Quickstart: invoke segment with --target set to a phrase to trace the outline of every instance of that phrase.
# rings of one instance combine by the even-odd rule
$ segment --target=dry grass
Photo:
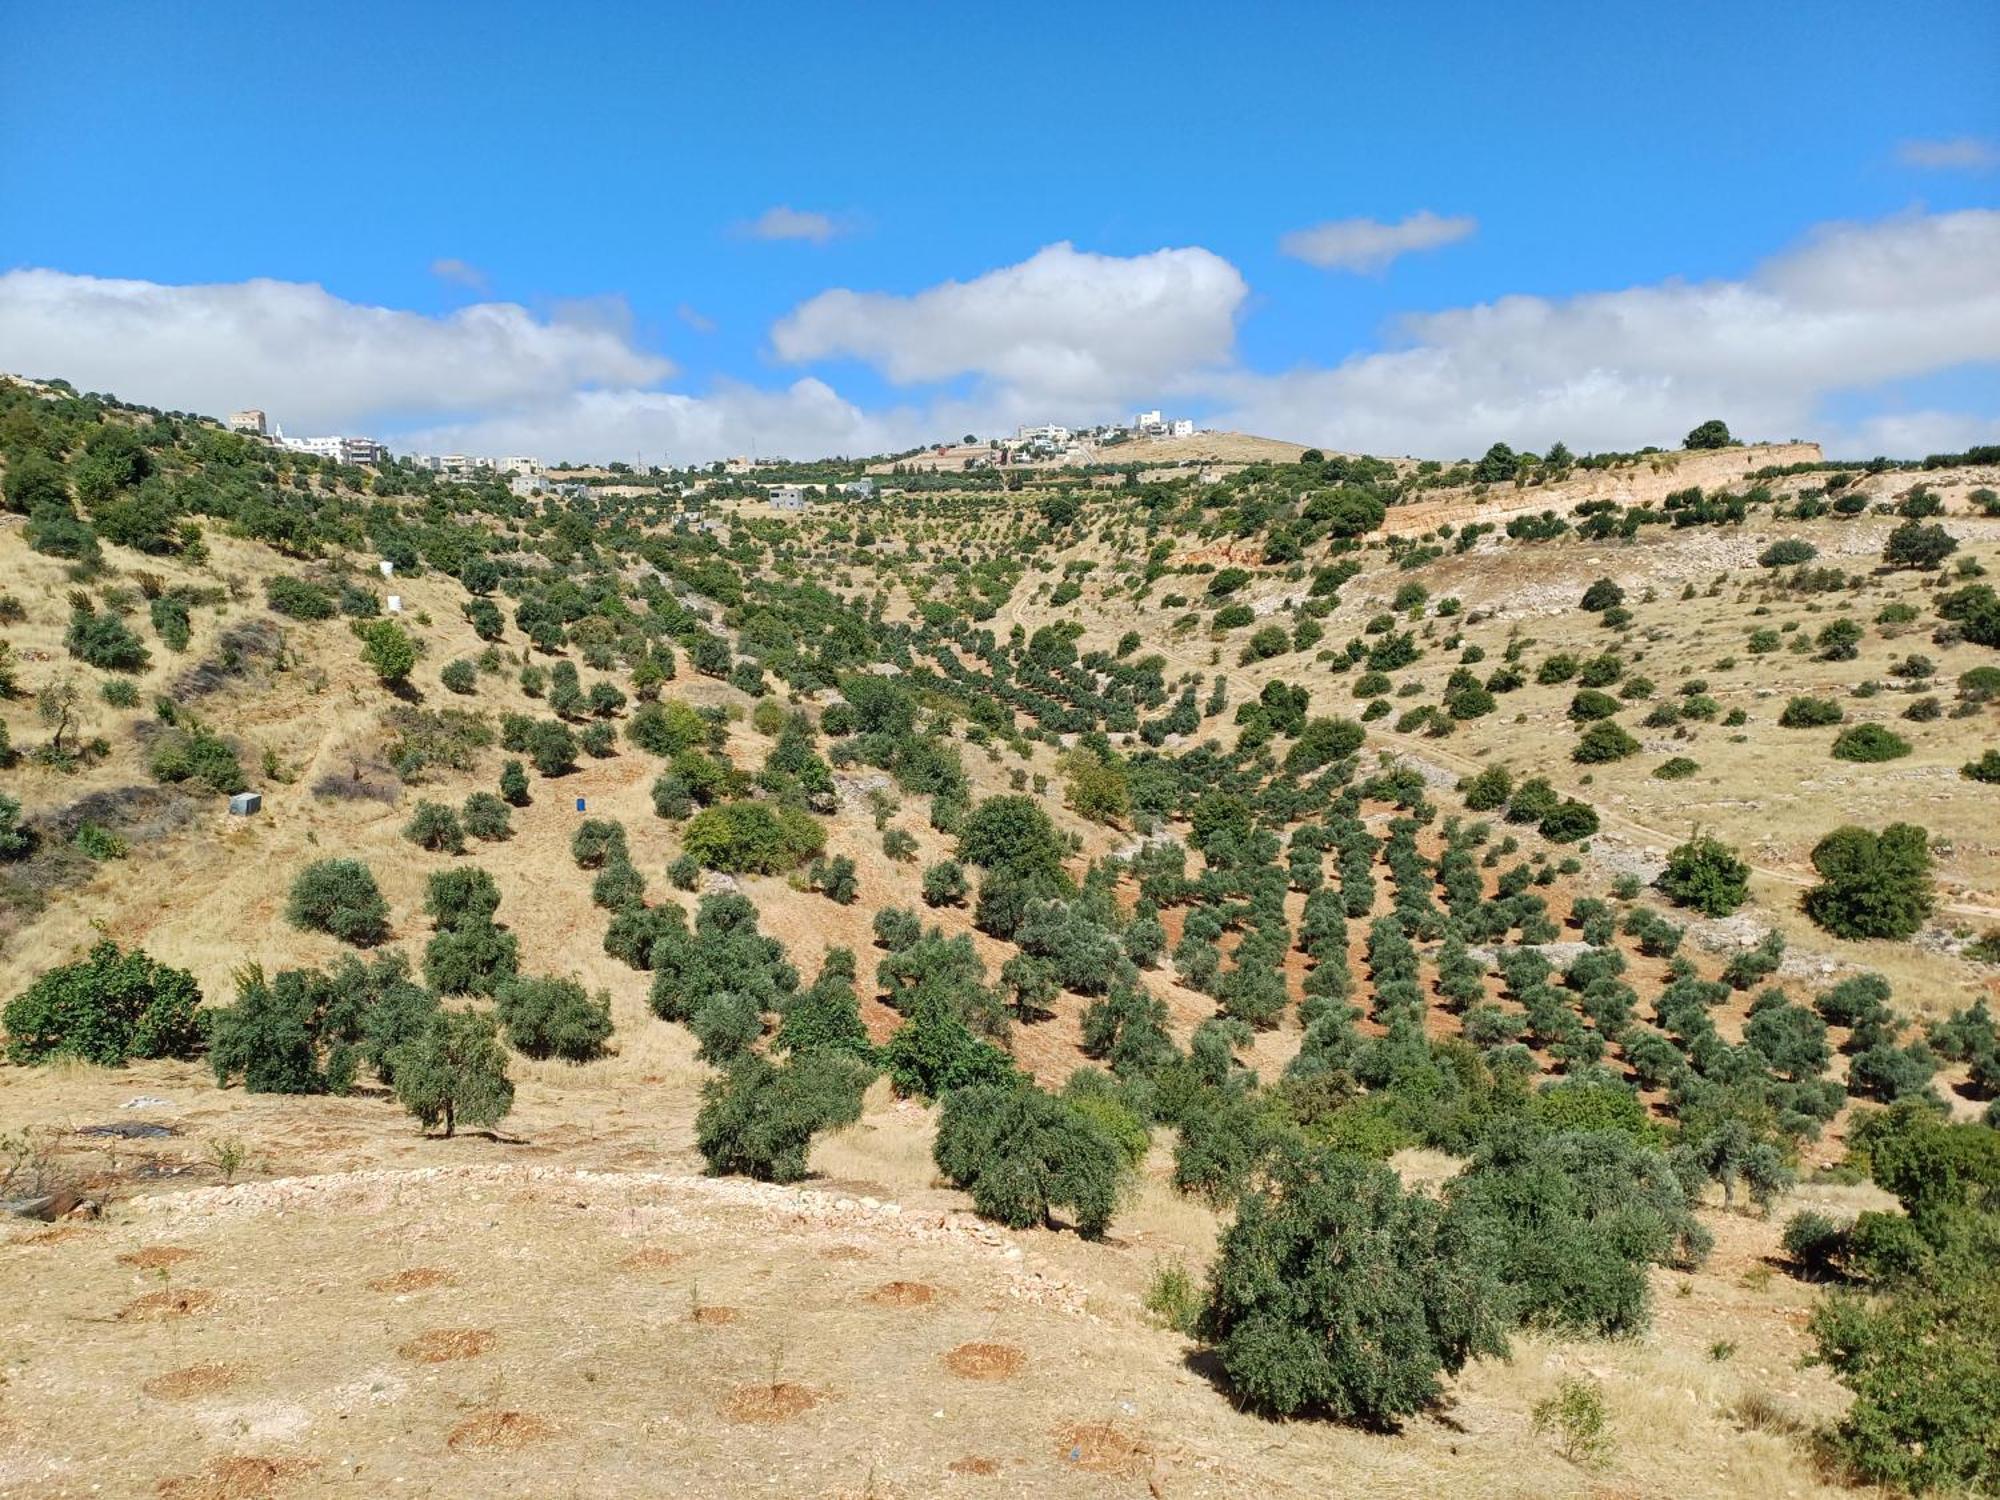
[[[421,1266],[370,1279],[366,1284],[369,1290],[380,1293],[401,1294],[455,1285],[456,1279],[451,1273],[439,1267]]]

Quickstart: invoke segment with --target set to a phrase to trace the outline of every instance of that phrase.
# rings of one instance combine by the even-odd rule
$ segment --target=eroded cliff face
[[[1742,484],[1752,472],[1770,467],[1822,461],[1819,444],[1788,443],[1654,454],[1616,469],[1579,471],[1560,481],[1517,489],[1510,484],[1490,485],[1482,495],[1468,489],[1445,492],[1437,497],[1390,509],[1382,530],[1394,534],[1422,534],[1442,523],[1466,520],[1500,521],[1548,510],[1563,514],[1590,500],[1610,500],[1624,506],[1660,504],[1669,493],[1698,485],[1708,491]]]

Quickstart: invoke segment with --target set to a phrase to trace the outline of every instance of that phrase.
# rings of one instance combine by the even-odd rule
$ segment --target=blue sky
[[[1999,261],[2000,15],[1990,4],[1679,5],[1132,6],[535,5],[247,7],[75,4],[41,9],[0,58],[0,271],[56,273],[0,282],[0,369],[22,365],[168,406],[266,405],[292,425],[624,449],[891,443],[1034,418],[1086,421],[1138,404],[1290,428],[1275,435],[1390,451],[1462,452],[1483,434],[1526,446],[1671,441],[1714,400],[1755,436],[1914,443],[1991,438],[2000,410],[2000,287],[1962,267],[1967,255]],[[1803,331],[1797,357],[1741,383],[1722,348],[1659,357],[1678,329],[1727,323],[1717,306],[1598,310],[1625,338],[1593,336],[1578,295],[1679,287],[1763,290],[1745,323],[1761,349]],[[1284,235],[1334,221],[1396,225],[1421,212],[1463,222],[1459,236],[1361,271],[1282,254]],[[1542,363],[1409,320],[1510,303],[1538,299],[1519,331],[1553,351]],[[1877,298],[1870,277],[1909,299],[1873,333],[1828,345],[1810,334]],[[433,391],[370,371],[412,341],[433,351]],[[1772,290],[1832,232],[1847,247],[1842,267]],[[231,300],[186,290],[267,282],[324,288],[332,307],[266,288]],[[470,337],[451,315],[487,303],[520,310],[507,328]],[[814,237],[760,238],[750,227],[775,208],[790,208]],[[106,313],[104,281],[150,283]],[[840,289],[891,297],[839,308],[815,300]],[[339,373],[306,379],[321,345]],[[1034,260],[1065,241],[1079,259]]]

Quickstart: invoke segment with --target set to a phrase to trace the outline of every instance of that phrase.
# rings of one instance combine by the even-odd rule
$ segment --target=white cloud
[[[772,343],[779,358],[791,363],[850,356],[874,366],[898,385],[932,383],[969,375],[992,384],[997,404],[1038,406],[1084,416],[1159,392],[1205,368],[1222,366],[1232,358],[1236,318],[1249,289],[1234,265],[1202,248],[1171,249],[1125,258],[1076,251],[1069,243],[1057,243],[1022,262],[963,282],[949,281],[909,296],[830,289],[799,306],[773,326]]]
[[[1659,284],[1556,300],[1525,296],[1406,318],[1395,329],[1397,348],[1355,355],[1337,366],[1272,375],[1237,372],[1216,384],[1225,409],[1214,422],[1341,448],[1435,456],[1476,453],[1496,439],[1539,449],[1560,438],[1575,448],[1626,448],[1674,441],[1699,420],[1721,415],[1739,435],[1778,438],[1843,435],[1819,415],[1825,397],[1965,365],[2000,361],[2000,212],[1974,211],[1824,227],[1799,247],[1766,261],[1744,280]]]
[[[433,261],[429,269],[434,276],[483,294],[489,290],[490,280],[483,270],[462,259],[451,257],[443,257]]]
[[[1476,231],[1477,221],[1469,216],[1441,216],[1425,209],[1393,224],[1362,218],[1331,221],[1286,233],[1280,238],[1279,249],[1283,254],[1321,268],[1364,273],[1378,272],[1405,254],[1439,248],[1468,238]]]
[[[717,324],[713,319],[705,315],[688,302],[681,302],[676,309],[676,315],[684,324],[697,333],[705,335],[716,331]]]
[[[1898,144],[1897,159],[1905,166],[1922,170],[1986,172],[2000,166],[2000,147],[1991,141],[1976,137],[1965,136],[1940,140],[1906,140]]]
[[[774,241],[802,240],[817,244],[823,244],[849,231],[847,224],[824,212],[797,210],[785,205],[779,205],[767,209],[755,219],[739,226],[740,232],[752,238]]]
[[[0,273],[0,364],[22,373],[59,375],[84,388],[106,390],[140,403],[215,414],[254,404],[294,431],[355,430],[381,418],[474,411],[564,395],[582,386],[648,384],[672,373],[671,362],[632,347],[603,303],[581,304],[547,320],[509,303],[481,303],[438,317],[344,301],[316,285],[261,279],[229,284],[176,286],[31,269]]]
[[[511,412],[409,433],[398,445],[429,452],[531,452],[552,460],[574,457],[660,463],[663,452],[676,465],[739,454],[808,458],[835,454],[856,455],[907,449],[935,436],[938,430],[926,415],[904,408],[869,412],[846,400],[820,379],[805,377],[778,391],[727,382],[705,396],[634,389],[583,391]]]

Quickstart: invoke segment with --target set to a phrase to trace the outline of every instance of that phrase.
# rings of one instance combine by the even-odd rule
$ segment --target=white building
[[[1194,436],[1196,430],[1196,425],[1192,419],[1176,419],[1171,423],[1170,430],[1171,436],[1178,438]]]
[[[233,431],[262,436],[267,433],[266,414],[262,409],[247,409],[230,413],[227,425]]]
[[[551,482],[539,474],[526,474],[516,473],[508,480],[508,486],[511,493],[518,497],[528,497],[552,488]]]
[[[872,499],[876,491],[876,482],[871,478],[863,478],[858,480],[841,483],[837,486],[839,493],[861,499]]]
[[[1135,415],[1131,424],[1132,430],[1143,434],[1164,429],[1161,410],[1156,409],[1148,412],[1141,412]]]
[[[782,484],[769,486],[766,491],[766,496],[770,504],[776,509],[796,511],[804,509],[807,503],[804,488],[796,484]]]
[[[338,463],[358,465],[379,463],[389,456],[386,446],[370,438],[327,436],[310,438],[279,438],[280,445],[289,450],[321,458],[329,458]]]
[[[1053,423],[1035,426],[1021,426],[1017,428],[1016,440],[1025,443],[1043,443],[1055,448],[1068,444],[1071,436],[1070,429]]]
[[[497,466],[500,470],[517,475],[536,475],[542,472],[543,465],[537,457],[529,456],[509,456],[499,459]]]

